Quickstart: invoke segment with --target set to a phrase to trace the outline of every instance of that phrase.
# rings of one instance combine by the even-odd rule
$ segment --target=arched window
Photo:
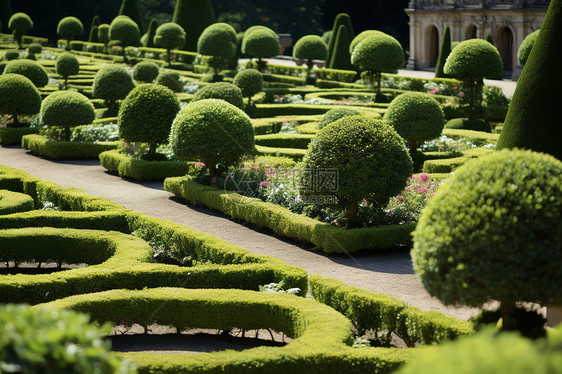
[[[468,26],[465,32],[465,38],[466,40],[471,39],[473,39],[477,37],[477,26],[473,24],[472,24]]]
[[[501,56],[505,71],[512,71],[513,66],[513,40],[514,42],[513,34],[510,28],[506,26],[502,26],[498,31],[497,42],[497,47],[499,52]]]
[[[433,67],[437,64],[437,62],[439,51],[439,34],[437,28],[434,26],[430,26],[427,33],[428,39],[429,62],[430,66]]]

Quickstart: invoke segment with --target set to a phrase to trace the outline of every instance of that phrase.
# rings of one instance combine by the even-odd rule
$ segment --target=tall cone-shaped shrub
[[[119,11],[119,15],[124,15],[128,16],[138,25],[140,33],[143,34],[144,30],[144,25],[143,18],[140,11],[137,0],[123,0],[120,7]]]
[[[98,42],[98,27],[100,24],[100,19],[98,15],[94,15],[92,19],[88,40],[90,42]]]
[[[152,18],[150,22],[148,27],[148,31],[141,37],[141,45],[145,47],[149,47],[151,48],[155,46],[154,41],[154,37],[156,33],[156,29],[159,27],[158,22],[156,19]]]
[[[335,43],[335,47],[330,61],[329,62],[328,66],[333,69],[353,70],[355,69],[351,63],[351,58],[349,52],[349,48],[351,41],[347,29],[346,25],[341,25],[338,30]]]
[[[215,22],[215,18],[211,0],[177,0],[173,16],[172,21],[182,26],[186,33],[186,42],[184,48],[186,50],[196,52],[197,50],[197,44],[199,37],[205,28]]]
[[[10,2],[10,0],[0,0],[0,21],[2,25],[0,32],[7,34],[11,33],[11,32],[8,26],[9,20],[12,15],[12,8]]]
[[[562,73],[560,69],[562,36],[562,0],[552,0],[535,44],[531,52],[520,77],[497,145],[497,149],[512,148],[519,148],[530,149],[534,151],[548,153],[562,160],[562,148],[560,144],[562,137],[562,126],[560,126],[560,96],[554,94],[562,85]]]
[[[332,56],[334,52],[337,36],[338,30],[341,25],[345,25],[348,33],[349,40],[351,41],[355,36],[352,25],[351,20],[349,15],[345,13],[340,13],[336,16],[332,30],[331,36],[328,45],[328,56],[326,60],[328,64],[331,60]],[[328,68],[332,68],[332,66],[327,66]]]
[[[451,51],[451,46],[450,29],[451,28],[447,27],[444,35],[440,51],[438,56],[435,73],[435,78],[445,78],[449,76],[445,74],[443,70],[446,60],[449,55]]]

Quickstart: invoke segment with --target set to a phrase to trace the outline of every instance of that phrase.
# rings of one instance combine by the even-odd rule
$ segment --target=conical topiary
[[[349,47],[351,40],[348,34],[346,25],[341,25],[338,30],[335,43],[335,47],[330,61],[328,66],[333,69],[353,70],[355,69],[351,63],[351,58],[349,52]]]
[[[328,56],[326,60],[328,62],[330,62],[334,51],[337,34],[338,30],[341,25],[345,25],[348,33],[349,40],[351,41],[355,36],[352,25],[351,20],[349,15],[345,13],[339,13],[336,17],[334,23],[331,36],[328,45]],[[331,65],[326,67],[331,68]]]
[[[143,18],[141,14],[137,0],[123,0],[120,7],[119,11],[119,15],[125,15],[131,18],[138,26],[141,34],[144,32],[144,25]]]
[[[197,44],[199,37],[205,28],[215,22],[215,18],[211,0],[177,0],[173,16],[172,21],[183,27],[186,33],[186,41],[184,49],[188,51],[197,51]]]
[[[92,20],[88,39],[89,42],[98,42],[98,37],[97,35],[98,31],[98,27],[100,23],[100,19],[98,15],[95,15]]]
[[[148,31],[141,37],[141,45],[145,47],[149,47],[151,48],[155,46],[154,43],[154,37],[156,33],[156,29],[159,27],[158,23],[156,19],[152,18],[150,22],[148,27]]]
[[[11,32],[8,26],[9,20],[12,15],[12,10],[10,2],[10,0],[0,0],[0,21],[2,26],[1,27],[0,31],[3,33],[8,34]]]
[[[559,110],[560,96],[554,94],[562,85],[562,72],[559,65],[562,58],[562,51],[560,47],[562,40],[562,0],[552,0],[550,4],[539,35],[520,76],[500,137],[497,144],[497,149],[512,148],[519,148],[530,149],[534,151],[548,153],[562,160],[562,147],[559,142],[562,137],[562,126],[560,126],[560,114]]]
[[[444,35],[440,51],[438,56],[435,73],[435,78],[445,78],[449,76],[444,73],[443,69],[446,61],[451,51],[450,29],[451,28],[447,27]]]

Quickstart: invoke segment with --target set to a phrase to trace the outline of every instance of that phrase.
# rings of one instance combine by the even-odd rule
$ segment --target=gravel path
[[[19,147],[0,147],[0,164],[20,169],[40,178],[65,186],[79,188],[91,195],[105,197],[128,208],[145,214],[170,220],[216,236],[252,252],[276,257],[288,263],[304,268],[307,272],[341,280],[346,284],[379,293],[384,293],[404,301],[423,310],[437,310],[464,320],[475,314],[478,310],[466,308],[453,308],[445,306],[427,293],[413,271],[408,251],[357,254],[346,256],[329,256],[314,252],[310,246],[275,237],[272,233],[259,231],[245,224],[233,221],[222,214],[205,208],[188,206],[177,200],[168,192],[163,190],[162,182],[141,183],[124,180],[117,176],[106,173],[97,160],[81,161],[52,161],[31,155]]]

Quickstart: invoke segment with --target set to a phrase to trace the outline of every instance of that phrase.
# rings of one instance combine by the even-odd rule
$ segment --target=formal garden
[[[562,329],[546,325],[544,309],[559,310],[562,300],[562,157],[559,103],[562,1],[552,0],[541,30],[528,35],[517,54],[524,68],[513,97],[507,97],[498,86],[484,84],[484,79],[502,80],[503,64],[497,49],[489,40],[475,39],[452,43],[447,30],[440,51],[434,79],[418,78],[397,74],[405,65],[405,51],[395,37],[375,29],[354,34],[351,17],[343,13],[336,16],[330,36],[305,35],[294,42],[291,65],[278,58],[281,47],[277,32],[263,25],[252,25],[240,34],[228,23],[215,21],[208,1],[177,0],[172,22],[159,24],[154,18],[143,31],[137,0],[123,0],[119,13],[107,25],[95,16],[90,27],[74,16],[60,17],[55,46],[32,29],[43,20],[11,10],[9,1],[0,1],[0,216],[0,373],[284,373],[296,370],[307,373],[556,373],[562,369]],[[177,203],[202,208],[291,243],[299,243],[335,261],[341,256],[409,251],[414,271],[428,293],[445,305],[481,308],[469,321],[418,308],[389,295],[371,292],[291,265],[273,256],[254,253],[215,236],[175,222],[136,211],[115,202],[46,180],[2,163],[2,152],[20,147],[28,152],[23,157],[56,163],[94,160],[123,185],[158,181]],[[217,349],[193,355],[169,349],[111,349],[126,334],[139,338],[164,334],[174,339],[194,335],[245,342],[247,349]]]

